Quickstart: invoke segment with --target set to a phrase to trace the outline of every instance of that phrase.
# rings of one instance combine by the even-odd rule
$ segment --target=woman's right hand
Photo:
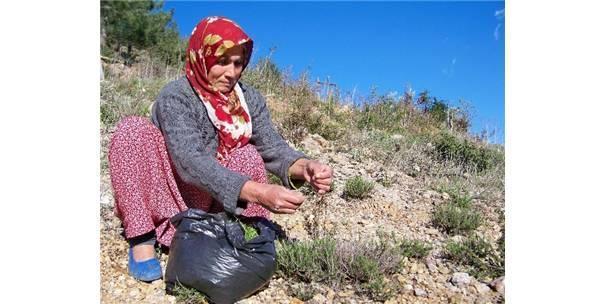
[[[251,181],[247,181],[242,188],[240,197],[247,201],[257,203],[274,213],[289,214],[295,213],[295,212],[301,205],[305,199],[305,196],[296,191],[290,190],[282,186],[271,184],[264,184]]]

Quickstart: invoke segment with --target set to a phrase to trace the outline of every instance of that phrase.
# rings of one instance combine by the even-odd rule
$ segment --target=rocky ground
[[[421,260],[407,260],[403,270],[392,278],[399,286],[400,293],[384,303],[498,303],[503,301],[504,285],[501,279],[490,282],[479,281],[443,258],[443,247],[448,240],[453,238],[432,227],[430,223],[433,207],[448,200],[448,194],[430,190],[419,180],[403,173],[386,169],[380,164],[369,160],[362,163],[356,161],[348,154],[335,151],[328,142],[317,136],[310,136],[301,143],[308,155],[331,165],[334,170],[335,186],[333,191],[327,194],[322,202],[323,208],[318,208],[319,197],[312,193],[307,193],[307,201],[296,215],[274,215],[273,220],[282,227],[290,238],[309,239],[314,231],[331,232],[337,239],[350,240],[374,237],[377,230],[412,239],[422,240],[432,244],[433,249],[427,257]],[[176,298],[165,294],[162,280],[149,284],[138,282],[129,276],[127,270],[127,244],[121,235],[120,222],[113,213],[113,199],[106,169],[101,177],[101,298],[103,303],[176,303]],[[289,292],[296,282],[274,277],[266,289],[238,303],[303,303]],[[366,296],[356,293],[351,285],[336,291],[321,284],[312,284],[314,295],[307,303],[375,303]],[[486,202],[478,199],[473,203],[483,213],[484,223],[477,231],[493,242],[501,236],[497,207],[502,208],[503,200]],[[378,182],[369,198],[354,200],[345,200],[342,195],[346,179],[359,175],[368,180],[378,180],[387,177],[392,183],[386,187]],[[162,267],[166,266],[167,254],[161,254]]]

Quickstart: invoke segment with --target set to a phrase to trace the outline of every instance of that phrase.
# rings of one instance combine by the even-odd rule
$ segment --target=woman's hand
[[[331,168],[327,165],[313,160],[309,160],[304,164],[303,171],[303,177],[319,194],[323,194],[330,190],[331,185],[332,181],[332,176],[333,172]]]
[[[295,213],[296,209],[298,209],[305,199],[305,196],[298,192],[284,188],[286,187],[270,184],[264,184],[251,181],[247,181],[244,185],[241,191],[240,197],[247,201],[257,203],[274,213],[289,214]]]

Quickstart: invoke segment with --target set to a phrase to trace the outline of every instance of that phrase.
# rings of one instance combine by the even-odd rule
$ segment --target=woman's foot
[[[162,278],[162,269],[158,259],[155,256],[154,245],[142,244],[129,248],[129,262],[128,264],[129,274],[138,280],[146,282],[151,282],[156,280]]]
[[[139,245],[134,246],[130,249],[132,250],[133,257],[136,262],[140,262],[155,258],[155,249],[154,245],[146,244],[141,244]]]

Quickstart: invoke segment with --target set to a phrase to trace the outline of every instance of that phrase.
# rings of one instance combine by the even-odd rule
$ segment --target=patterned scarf
[[[217,151],[217,159],[225,161],[227,156],[234,150],[247,144],[252,134],[252,126],[249,111],[238,83],[231,92],[226,95],[214,88],[208,79],[208,71],[227,50],[237,45],[241,45],[244,50],[244,57],[243,70],[245,69],[251,57],[253,42],[235,22],[223,17],[206,17],[193,29],[187,51],[185,70],[188,81],[206,108],[210,119],[219,133],[219,145]]]

